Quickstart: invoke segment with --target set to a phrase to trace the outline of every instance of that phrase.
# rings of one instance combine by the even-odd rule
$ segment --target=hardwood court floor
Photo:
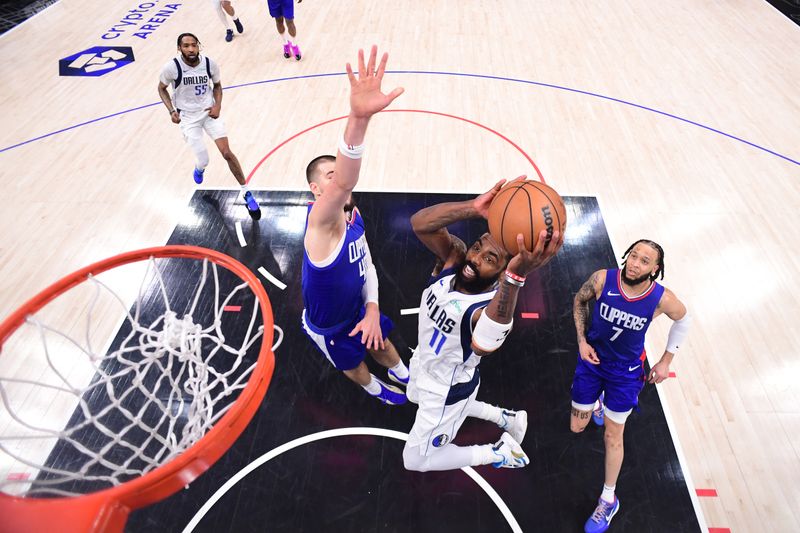
[[[800,314],[797,249],[800,242],[800,95],[799,28],[763,1],[749,0],[722,3],[688,0],[666,3],[620,0],[598,3],[529,1],[498,4],[477,0],[446,0],[421,7],[418,2],[302,2],[295,17],[305,55],[301,62],[285,61],[263,3],[233,2],[246,28],[232,43],[223,42],[223,29],[207,2],[184,3],[143,39],[127,32],[110,42],[101,38],[141,3],[63,0],[0,39],[1,178],[4,192],[0,220],[0,316],[5,316],[55,278],[97,259],[123,251],[163,243],[182,216],[194,186],[190,178],[192,158],[156,97],[157,72],[175,52],[175,36],[185,30],[199,35],[207,53],[219,62],[226,90],[222,108],[233,149],[249,172],[274,148],[300,131],[347,112],[347,85],[341,73],[358,48],[375,42],[391,54],[385,85],[407,88],[393,109],[428,110],[468,119],[498,131],[523,151],[481,127],[447,116],[399,112],[376,117],[368,134],[361,190],[477,193],[498,178],[537,173],[525,153],[563,195],[597,196],[616,256],[643,235],[661,243],[666,251],[667,285],[685,301],[695,316],[690,340],[672,365],[677,377],[659,386],[696,488],[714,489],[718,497],[699,499],[708,526],[743,531],[790,531],[800,526],[800,402],[797,318]],[[251,175],[254,188],[295,190],[304,187],[302,171],[310,157],[333,150],[343,123],[337,121],[312,130],[285,144]],[[94,45],[131,46],[135,62],[99,78],[58,77],[58,60]],[[234,185],[220,157],[213,153],[205,184],[216,188]],[[655,358],[664,346],[668,325],[662,320],[651,329],[649,351]]]

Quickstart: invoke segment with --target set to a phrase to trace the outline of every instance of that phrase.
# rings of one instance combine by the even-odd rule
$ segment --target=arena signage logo
[[[111,40],[119,40],[113,44],[126,44],[126,37],[130,39],[146,39],[157,30],[181,7],[182,3],[176,3],[165,0],[142,2],[130,9],[103,33],[100,38],[106,41]],[[96,46],[59,60],[59,75],[64,76],[77,76],[98,77],[118,69],[134,61],[133,49],[128,46]]]
[[[123,67],[134,61],[133,49],[129,47],[115,47],[95,46],[69,56],[59,60],[59,76],[99,77]]]

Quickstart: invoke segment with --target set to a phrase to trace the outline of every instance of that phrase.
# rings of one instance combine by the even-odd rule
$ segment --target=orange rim
[[[257,297],[264,322],[264,330],[257,363],[247,384],[230,410],[193,446],[172,461],[142,476],[115,487],[81,496],[61,498],[31,498],[15,497],[0,493],[0,514],[3,518],[0,531],[41,531],[43,527],[58,525],[58,531],[122,531],[129,512],[164,499],[190,483],[215,463],[239,436],[252,418],[266,393],[274,370],[273,335],[274,318],[267,294],[258,278],[243,264],[229,256],[213,250],[194,246],[175,245],[143,249],[122,254],[97,262],[60,279],[26,302],[16,311],[0,324],[0,358],[4,341],[25,322],[25,317],[36,312],[58,296],[83,282],[91,275],[95,275],[121,265],[147,260],[151,257],[174,258],[207,259],[234,272],[247,284]]]

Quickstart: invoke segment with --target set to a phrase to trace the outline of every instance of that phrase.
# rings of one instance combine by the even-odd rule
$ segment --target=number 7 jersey
[[[486,307],[496,293],[495,289],[480,294],[465,294],[452,289],[455,277],[451,269],[446,269],[423,291],[419,311],[418,346],[412,359],[413,364],[424,373],[423,381],[419,384],[428,389],[436,389],[446,392],[447,388],[460,383],[467,383],[473,379],[480,357],[474,354],[471,347],[472,331],[472,315],[479,309]]]
[[[602,293],[595,303],[591,323],[587,335],[587,340],[597,353],[600,360],[613,361],[634,361],[640,358],[644,350],[645,334],[652,320],[653,315],[664,292],[664,287],[653,281],[648,290],[635,297],[630,297],[621,290],[621,274],[619,269],[611,269],[606,271],[606,278]]]

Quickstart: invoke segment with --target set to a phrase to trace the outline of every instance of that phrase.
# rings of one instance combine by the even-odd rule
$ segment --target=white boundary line
[[[264,454],[238,472],[219,488],[198,511],[186,526],[181,533],[192,533],[202,519],[221,497],[225,495],[230,489],[250,473],[269,461],[285,452],[309,443],[328,438],[355,435],[367,435],[387,437],[403,441],[407,440],[408,434],[383,428],[365,427],[351,427],[324,431],[304,436],[284,444]],[[505,503],[493,487],[471,467],[465,467],[461,469],[481,487],[495,504],[506,519],[514,533],[522,533],[522,529]]]
[[[688,467],[686,458],[679,440],[672,415],[668,405],[664,400],[658,388],[661,385],[656,385],[657,396],[661,405],[676,452],[684,477],[701,531],[708,531],[708,526]],[[595,195],[603,222],[610,240],[610,235],[608,225],[604,216],[601,199],[600,195]],[[656,353],[651,348],[651,343],[646,341],[646,351],[648,354],[648,363],[652,367],[649,354]],[[612,242],[612,249],[616,261],[617,255]]]
[[[258,267],[258,272],[277,287],[281,290],[286,290],[287,285],[267,271],[263,266]]]
[[[243,233],[242,225],[240,220],[237,220],[235,223],[236,232],[239,243],[241,247],[246,247],[247,243]]]

